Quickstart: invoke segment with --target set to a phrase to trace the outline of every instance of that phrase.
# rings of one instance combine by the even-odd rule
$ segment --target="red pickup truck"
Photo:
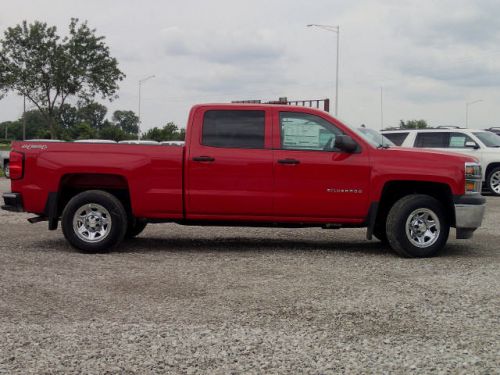
[[[6,210],[31,212],[37,215],[30,222],[48,221],[49,229],[55,230],[60,220],[64,235],[71,245],[85,252],[108,252],[124,239],[139,234],[148,223],[169,222],[188,225],[198,225],[348,228],[367,227],[367,238],[377,237],[403,256],[414,257],[432,256],[445,245],[451,227],[456,227],[456,238],[467,239],[482,223],[486,201],[481,195],[481,167],[473,158],[457,154],[391,147],[347,126],[327,113],[316,109],[284,105],[242,104],[194,105],[189,115],[185,146],[102,144],[59,142],[14,142],[10,156],[11,192],[3,195]]]

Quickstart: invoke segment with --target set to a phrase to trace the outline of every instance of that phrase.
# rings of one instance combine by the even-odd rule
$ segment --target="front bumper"
[[[1,206],[2,209],[7,211],[18,212],[22,212],[24,211],[23,207],[21,194],[17,193],[4,193],[3,196],[4,202],[5,204]]]
[[[478,194],[455,197],[455,215],[456,237],[458,239],[468,239],[472,237],[474,231],[481,226],[485,211],[485,198]]]

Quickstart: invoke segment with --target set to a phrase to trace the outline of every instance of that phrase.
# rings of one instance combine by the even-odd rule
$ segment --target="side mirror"
[[[334,143],[335,148],[347,153],[353,153],[357,150],[358,146],[356,142],[350,136],[346,135],[337,135],[335,139],[335,145]]]
[[[466,141],[465,143],[465,147],[468,148],[479,149],[479,145],[475,142],[473,141]]]

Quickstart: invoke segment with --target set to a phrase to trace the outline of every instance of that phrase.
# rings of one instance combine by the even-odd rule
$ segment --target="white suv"
[[[494,195],[500,196],[500,137],[493,133],[488,131],[458,128],[431,128],[427,129],[421,129],[391,130],[383,131],[383,135],[389,139],[398,146],[405,147],[428,148],[436,149],[444,151],[451,151],[460,153],[475,157],[480,161],[483,173],[483,181],[487,189]]]

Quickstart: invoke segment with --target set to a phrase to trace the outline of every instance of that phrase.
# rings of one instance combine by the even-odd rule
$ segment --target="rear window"
[[[202,144],[208,146],[228,148],[248,148],[255,149],[264,148],[265,134],[265,111],[243,110],[213,110],[205,112],[202,131]]]
[[[382,133],[383,135],[391,141],[397,146],[401,146],[407,137],[409,133],[407,132],[403,132],[405,133]]]

